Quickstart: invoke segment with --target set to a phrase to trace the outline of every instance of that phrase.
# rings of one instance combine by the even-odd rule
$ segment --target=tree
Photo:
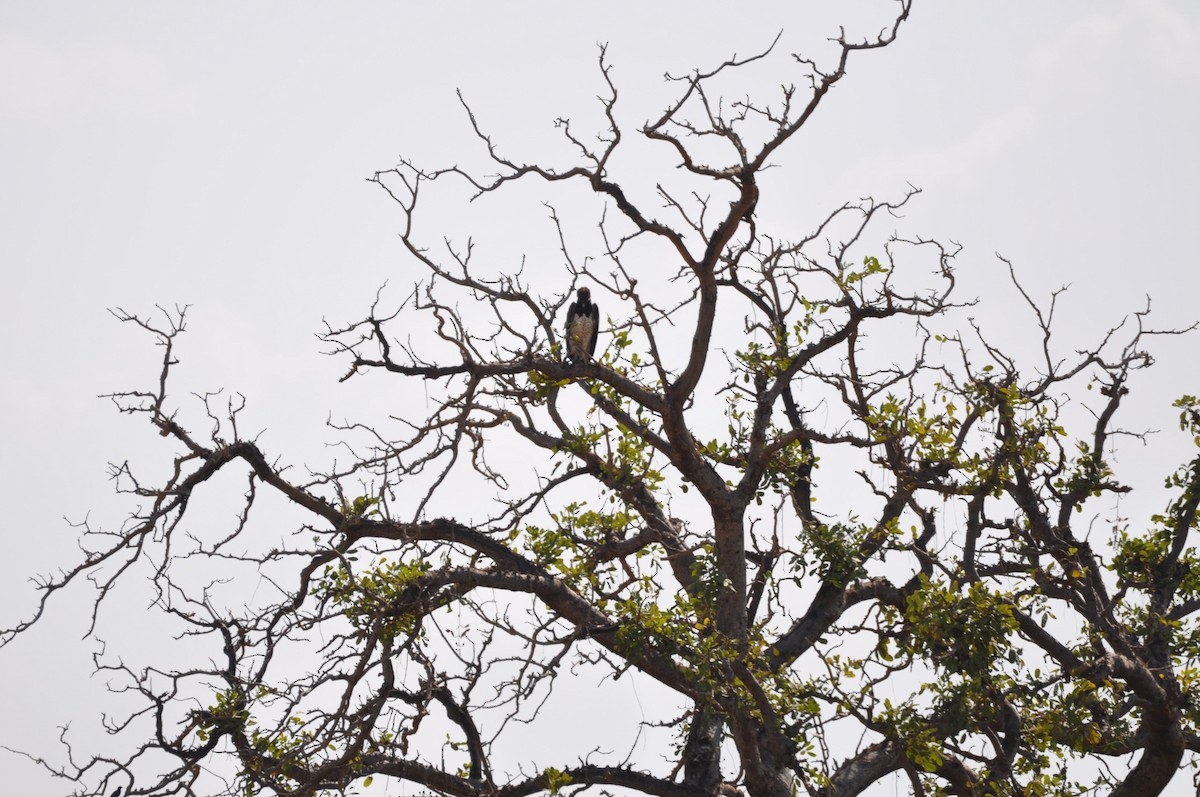
[[[755,797],[857,794],[889,777],[905,777],[915,795],[1080,793],[1094,781],[1114,795],[1161,794],[1189,752],[1199,751],[1196,695],[1200,585],[1191,539],[1200,502],[1200,456],[1172,475],[1173,502],[1143,525],[1105,520],[1106,498],[1126,491],[1109,464],[1117,414],[1135,371],[1148,367],[1146,311],[1135,313],[1086,350],[1061,354],[1052,335],[1056,294],[1041,304],[1017,285],[1042,346],[1029,366],[956,311],[953,246],[878,230],[916,195],[841,205],[808,232],[765,230],[759,219],[784,179],[769,168],[862,51],[889,46],[910,12],[908,0],[875,38],[840,37],[831,63],[794,56],[811,80],[768,103],[720,100],[720,85],[776,56],[774,49],[679,78],[676,101],[639,131],[682,175],[657,185],[620,161],[628,143],[607,58],[600,52],[605,128],[594,141],[560,120],[577,162],[561,169],[509,157],[467,110],[490,166],[428,170],[407,161],[372,178],[400,210],[402,245],[428,276],[394,311],[380,298],[361,322],[328,328],[322,338],[348,363],[346,380],[376,373],[429,393],[429,414],[341,424],[345,454],[322,472],[300,475],[238,427],[242,403],[211,394],[179,404],[170,390],[187,309],[117,317],[151,334],[164,355],[157,384],[111,396],[121,412],[146,418],[173,449],[173,464],[158,481],[115,465],[118,488],[143,502],[118,530],[84,527],[85,559],[43,584],[37,613],[3,635],[6,642],[41,618],[52,595],[87,577],[99,586],[95,615],[113,588],[148,572],[161,610],[184,630],[187,665],[136,665],[101,656],[97,666],[141,703],[110,728],[126,751],[56,768],[88,794],[345,794],[387,777],[456,797],[606,789],[672,797],[743,791]],[[471,243],[430,247],[417,211],[441,191],[488,198],[533,182],[551,193],[581,189],[599,202],[599,255],[581,258],[554,206],[563,280],[542,290],[476,263]],[[566,358],[562,316],[577,287],[591,287],[607,316],[595,360]],[[597,688],[604,699],[630,681],[652,698],[649,717],[555,716],[553,707]],[[217,527],[203,509],[234,476],[247,480],[233,528]],[[1179,399],[1180,426],[1200,442],[1200,399]],[[462,495],[487,493],[494,511],[464,504]],[[616,740],[593,749],[589,725]],[[522,747],[524,724],[544,742]],[[565,757],[549,740],[579,741]],[[268,588],[246,590],[243,572]]]

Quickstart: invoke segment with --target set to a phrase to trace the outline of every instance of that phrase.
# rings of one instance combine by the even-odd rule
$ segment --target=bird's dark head
[[[581,304],[585,305],[590,303],[590,289],[586,287],[580,287],[577,292],[577,301]]]

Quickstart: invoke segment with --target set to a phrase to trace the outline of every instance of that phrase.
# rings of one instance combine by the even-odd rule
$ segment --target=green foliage
[[[414,621],[421,597],[418,581],[430,568],[425,560],[392,562],[382,557],[377,563],[356,574],[347,562],[325,568],[317,591],[323,598],[339,607],[346,618],[360,634],[378,633],[381,640],[389,644],[400,634],[412,633],[415,629]]]
[[[988,673],[996,660],[1003,656],[1015,662],[1016,653],[1012,646],[1011,636],[1017,627],[1009,600],[1004,596],[994,594],[982,583],[976,582],[963,586],[949,585],[931,581],[922,574],[920,587],[908,595],[903,616],[912,635],[904,642],[908,652],[927,657],[937,666],[949,673],[964,673],[976,676]]]
[[[866,574],[858,549],[870,529],[860,525],[811,523],[805,525],[801,532],[801,541],[808,563],[806,569],[817,574],[822,581],[837,587],[843,587]]]
[[[1192,435],[1195,444],[1200,448],[1200,398],[1189,394],[1185,394],[1173,403],[1174,407],[1181,410],[1179,417],[1179,425],[1180,429]]]
[[[546,788],[550,795],[556,795],[565,787],[569,785],[573,782],[572,776],[568,773],[552,767],[549,767],[543,770],[543,776],[545,780]]]
[[[837,283],[842,289],[847,289],[860,283],[872,276],[887,273],[888,269],[882,265],[878,258],[872,255],[864,256],[862,270],[850,269],[840,266],[837,275]]]
[[[884,698],[882,710],[876,715],[879,725],[886,728],[890,737],[904,741],[906,755],[922,772],[934,772],[944,761],[940,743],[934,731],[929,725],[913,702],[909,701],[895,705],[890,699]]]
[[[623,485],[639,484],[650,490],[657,489],[665,479],[663,472],[654,463],[654,447],[639,433],[639,428],[650,428],[653,420],[644,408],[634,404],[608,385],[597,383],[590,386],[591,394],[602,402],[606,402],[611,412],[626,413],[638,428],[632,428],[622,422],[614,425],[590,423],[577,426],[563,436],[564,452],[586,460],[599,456],[605,484],[617,490]],[[600,412],[594,404],[588,411],[588,415],[594,417]]]
[[[202,741],[206,741],[213,732],[242,733],[252,722],[244,697],[233,688],[217,693],[214,703],[207,709],[198,713],[197,736]]]
[[[662,608],[638,595],[617,603],[614,607],[616,616],[620,618],[617,639],[618,646],[636,661],[652,656],[682,657],[693,662],[697,660],[695,644],[697,640],[696,632],[711,628],[711,621],[703,618],[693,618],[688,610],[688,601],[682,598],[673,608]]]
[[[534,405],[543,405],[553,392],[571,384],[571,379],[554,380],[535,370],[531,370],[525,374],[531,386],[530,397]]]
[[[1067,478],[1058,480],[1056,484],[1057,489],[1067,494],[1094,497],[1101,495],[1103,480],[1111,475],[1111,470],[1105,462],[1099,452],[1093,452],[1085,441],[1078,441],[1076,445],[1079,455],[1072,464]],[[1082,511],[1082,503],[1076,505],[1076,511]]]
[[[572,502],[548,515],[555,525],[550,527],[529,524],[511,534],[509,539],[514,542],[520,539],[536,565],[563,578],[565,582],[578,589],[600,590],[614,565],[609,563],[597,563],[597,556],[605,547],[624,538],[636,522],[636,516],[618,505],[603,512],[589,509],[579,502]],[[645,556],[649,552],[641,551],[638,556]]]
[[[717,568],[715,559],[710,552],[700,550],[691,572],[699,585],[699,594],[693,597],[681,592],[665,596],[653,578],[645,575],[627,598],[614,603],[613,612],[618,621],[617,642],[619,649],[633,661],[667,657],[688,668],[689,678],[696,686],[713,695],[730,693],[735,686],[728,677],[728,662],[739,657],[727,639],[716,633],[715,606],[718,594],[725,584],[725,578]]]
[[[735,354],[739,368],[742,372],[743,382],[748,383],[755,378],[775,378],[785,371],[792,365],[793,359],[787,352],[786,341],[780,341],[779,345],[771,347],[752,341],[743,349],[739,349]]]
[[[378,514],[378,510],[374,508],[381,502],[378,496],[359,496],[348,502],[343,502],[341,509],[342,513],[348,517],[353,518],[364,518]]]

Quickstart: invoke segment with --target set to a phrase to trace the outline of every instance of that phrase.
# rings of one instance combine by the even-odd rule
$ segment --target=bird
[[[589,288],[582,287],[577,290],[577,298],[568,308],[566,323],[566,343],[568,359],[574,362],[587,361],[593,356],[597,341],[599,326],[599,307],[591,301]]]

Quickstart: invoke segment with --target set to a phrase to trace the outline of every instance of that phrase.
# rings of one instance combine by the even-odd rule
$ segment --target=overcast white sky
[[[246,394],[271,451],[297,463],[319,457],[325,417],[351,389],[335,384],[343,365],[318,354],[319,323],[363,314],[380,283],[412,281],[395,236],[399,217],[365,177],[405,156],[430,165],[454,163],[471,144],[454,90],[461,87],[497,140],[516,156],[532,160],[545,146],[562,155],[551,121],[560,115],[595,121],[596,42],[606,41],[630,129],[664,107],[672,95],[662,77],[763,48],[782,30],[785,52],[835,33],[837,21],[887,20],[884,2],[426,3],[320,3],[24,2],[0,0],[0,385],[0,487],[5,555],[0,562],[0,625],[8,625],[33,604],[29,576],[74,560],[74,534],[63,518],[119,523],[123,505],[111,499],[104,464],[158,450],[152,431],[118,416],[95,395],[144,382],[157,365],[150,342],[112,320],[106,307],[145,312],[157,305],[194,305],[183,351],[187,390],[226,387]],[[902,229],[963,243],[959,267],[968,292],[986,300],[978,315],[1000,325],[1019,305],[992,253],[1010,257],[1035,293],[1073,284],[1060,310],[1066,334],[1093,334],[1152,298],[1160,325],[1185,325],[1198,318],[1197,233],[1200,214],[1200,6],[1190,0],[918,1],[895,46],[859,57],[812,125],[780,158],[806,190],[792,233],[808,231],[818,212],[862,195],[896,196],[908,181],[925,189]],[[0,653],[0,743],[49,754],[60,723],[91,728],[104,692],[77,640],[85,623],[68,598],[40,630]],[[1157,368],[1132,385],[1130,424],[1172,430],[1171,399],[1200,389],[1196,339],[1162,341]],[[69,792],[22,761],[0,752],[5,794],[51,795]],[[1155,484],[1184,449],[1164,435],[1150,449],[1128,452],[1126,461]],[[798,79],[782,59],[777,84]],[[455,216],[432,220],[461,236]],[[504,235],[498,225],[482,230],[493,242]]]

